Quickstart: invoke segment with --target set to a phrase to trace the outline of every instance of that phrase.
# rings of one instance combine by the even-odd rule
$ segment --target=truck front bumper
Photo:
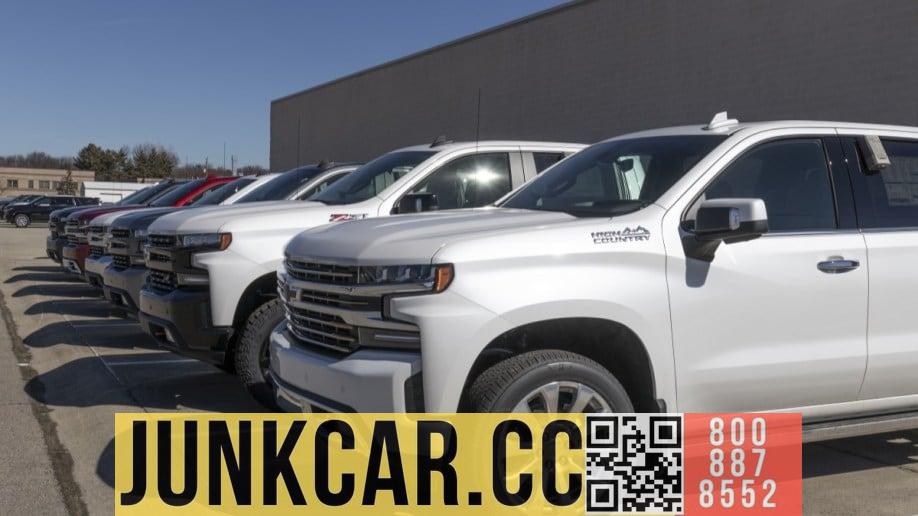
[[[139,306],[139,296],[146,279],[147,269],[141,266],[134,266],[126,268],[119,268],[109,265],[104,271],[103,275],[104,283],[103,290],[105,298],[115,305],[125,309],[136,316]]]
[[[348,355],[327,352],[301,345],[288,335],[284,322],[272,332],[270,339],[270,376],[278,405],[286,411],[297,412],[329,411],[336,412],[424,412],[420,352],[362,349]]]
[[[104,255],[95,257],[91,256],[87,257],[85,264],[85,277],[88,283],[94,287],[103,288],[104,284],[104,277],[103,277],[105,269],[111,264],[112,260],[111,256]]]
[[[211,325],[209,291],[205,289],[177,289],[167,293],[161,293],[145,288],[140,291],[138,318],[143,329],[155,338],[161,346],[177,353],[213,364],[223,364],[225,360],[226,345],[233,333],[232,327],[215,327]]]
[[[89,251],[89,244],[83,244],[77,245],[67,244],[62,251],[62,266],[69,272],[82,276],[85,269],[85,261]]]
[[[58,263],[62,263],[62,253],[67,241],[65,237],[54,237],[49,235],[46,239],[46,253],[49,258]]]

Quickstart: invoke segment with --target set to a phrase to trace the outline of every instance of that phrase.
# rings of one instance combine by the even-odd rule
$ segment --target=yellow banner
[[[418,515],[583,514],[584,450],[583,415],[486,414],[117,414],[115,419],[116,455],[115,502],[117,515],[207,514]]]

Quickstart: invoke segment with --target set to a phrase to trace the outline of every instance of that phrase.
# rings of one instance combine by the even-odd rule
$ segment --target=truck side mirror
[[[407,194],[401,198],[397,206],[397,214],[416,213],[438,210],[438,195],[431,193],[420,192],[418,193],[411,193]]]
[[[710,261],[718,245],[722,242],[729,244],[758,238],[769,231],[766,205],[762,199],[740,198],[723,198],[703,201],[696,212],[694,226],[690,235],[685,239],[687,255],[700,259]]]

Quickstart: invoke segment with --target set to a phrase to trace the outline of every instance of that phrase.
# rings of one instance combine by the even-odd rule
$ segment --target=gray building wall
[[[822,119],[918,125],[918,0],[748,0],[744,1],[714,0],[593,0],[566,5],[271,102],[271,170],[281,170],[320,159],[365,160],[397,147],[428,142],[442,133],[455,140],[475,139],[479,88],[481,93],[480,137],[594,142],[624,132],[668,125],[704,123],[717,111],[726,109],[744,121],[771,119]]]

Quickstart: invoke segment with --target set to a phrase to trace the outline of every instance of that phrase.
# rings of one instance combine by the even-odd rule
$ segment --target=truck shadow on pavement
[[[31,398],[50,407],[75,407],[80,408],[112,405],[128,411],[149,410],[227,412],[259,412],[264,411],[248,394],[236,378],[202,362],[183,360],[168,352],[78,358],[33,378],[26,383],[24,390]]]
[[[11,269],[14,271],[41,272],[54,273],[61,277],[67,277],[67,274],[65,273],[60,265],[48,266],[38,266],[30,265],[28,266],[18,266]],[[46,256],[43,259],[47,260]]]
[[[158,350],[162,349],[152,337],[142,332],[137,324],[127,320],[81,320],[77,321],[54,322],[43,326],[25,337],[22,341],[28,346],[34,348],[46,348],[58,345],[89,346],[96,348],[116,349],[125,350],[135,349]]]
[[[840,474],[892,466],[916,474],[915,481],[918,486],[918,429],[906,431],[827,441],[803,445],[803,478],[808,478]]]
[[[68,316],[90,317],[104,320],[114,317],[124,321],[134,321],[127,317],[127,312],[122,308],[114,306],[104,299],[81,299],[41,301],[32,305],[25,311],[26,315],[58,314]]]
[[[83,279],[73,276],[61,273],[47,272],[27,272],[14,275],[8,278],[4,283],[9,284],[24,281],[30,281],[34,282],[43,281],[51,281],[71,283],[86,283]]]
[[[25,286],[12,294],[12,297],[39,296],[55,297],[76,298],[97,297],[99,290],[85,283],[70,283],[66,284],[42,284]]]

